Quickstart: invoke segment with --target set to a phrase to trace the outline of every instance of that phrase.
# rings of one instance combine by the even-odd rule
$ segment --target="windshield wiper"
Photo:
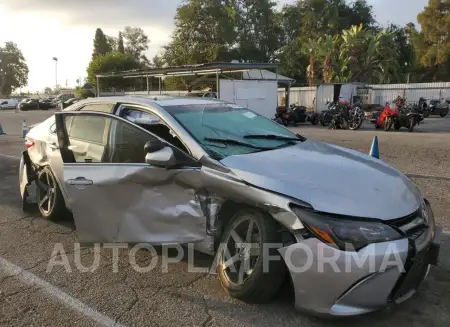
[[[302,142],[306,139],[297,134],[296,137],[290,137],[281,135],[271,134],[249,134],[251,135],[247,135],[243,136],[243,138],[248,139],[268,139],[279,140],[298,141],[302,141]]]
[[[276,147],[262,147],[258,146],[248,143],[233,139],[217,138],[204,138],[205,141],[221,143],[228,144],[232,144],[239,145],[255,149],[262,150],[270,150],[278,148]]]

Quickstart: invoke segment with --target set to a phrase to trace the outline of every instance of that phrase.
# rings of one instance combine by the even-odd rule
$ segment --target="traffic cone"
[[[375,136],[372,143],[369,155],[375,158],[379,159],[379,153],[378,140],[377,136]]]
[[[29,127],[28,127],[26,122],[27,121],[23,120],[22,127],[22,136],[24,139],[26,135],[29,131]]]
[[[1,127],[1,122],[0,124],[0,135],[5,135],[6,134],[3,130],[2,125]]]

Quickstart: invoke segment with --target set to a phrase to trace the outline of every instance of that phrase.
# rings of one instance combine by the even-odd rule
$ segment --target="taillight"
[[[35,144],[34,140],[30,139],[26,139],[25,144],[25,146],[27,149],[33,146],[34,144],[35,146]]]

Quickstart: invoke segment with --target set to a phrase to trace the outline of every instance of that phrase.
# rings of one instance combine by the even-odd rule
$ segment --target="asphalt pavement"
[[[45,120],[52,112],[29,112],[22,113],[0,112],[0,123],[7,134],[0,136],[0,249],[0,326],[249,326],[295,326],[299,327],[346,326],[397,326],[401,327],[450,326],[450,235],[442,235],[441,259],[438,267],[433,268],[420,290],[412,299],[400,305],[364,316],[330,321],[312,317],[294,309],[288,285],[283,288],[272,302],[262,305],[251,305],[229,298],[221,288],[215,275],[202,272],[192,272],[192,265],[184,260],[169,264],[167,272],[163,271],[163,255],[160,250],[153,254],[145,250],[134,253],[128,249],[119,249],[117,261],[112,249],[76,248],[77,238],[71,217],[64,217],[58,222],[49,222],[41,218],[37,212],[25,213],[21,209],[17,178],[18,162],[17,156],[23,148],[21,133],[21,123],[24,118],[30,124]],[[376,131],[367,123],[361,131],[333,131],[323,127],[306,125],[294,128],[295,131],[309,137],[368,152],[374,135],[378,135],[381,158],[411,176],[431,201],[438,223],[450,231],[450,135],[450,118],[430,118],[413,133]],[[195,253],[195,267],[211,268],[214,259]],[[157,260],[157,267],[147,272],[135,270],[135,264],[145,268],[153,260]]]

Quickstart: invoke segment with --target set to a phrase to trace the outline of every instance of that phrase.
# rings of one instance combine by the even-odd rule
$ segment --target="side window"
[[[147,130],[151,133],[161,138],[170,144],[178,148],[187,154],[191,154],[189,151],[177,136],[172,132],[170,128],[161,121],[159,117],[149,112],[142,110],[131,108],[126,108],[121,111],[120,116]]]
[[[147,142],[152,139],[151,135],[130,124],[114,118],[110,117],[91,115],[76,115],[72,116],[68,116],[65,122],[69,138],[70,150],[73,152],[76,162],[83,163],[145,163],[145,154],[144,147]]]
[[[112,103],[98,103],[96,104],[89,104],[81,108],[80,111],[92,111],[108,113],[113,113],[116,104]]]

